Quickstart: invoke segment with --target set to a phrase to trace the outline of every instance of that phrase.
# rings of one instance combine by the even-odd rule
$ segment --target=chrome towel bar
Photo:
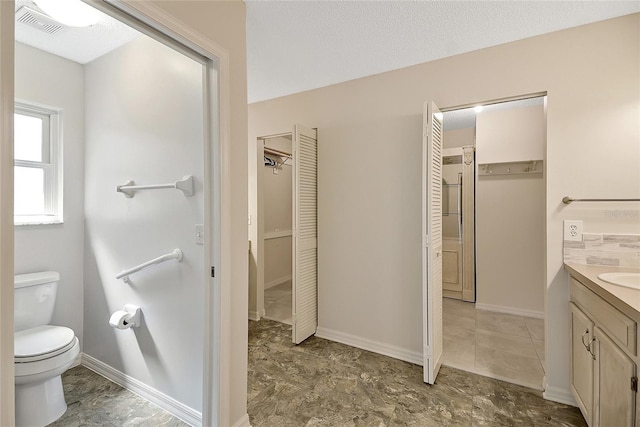
[[[568,196],[564,196],[562,200],[563,204],[569,204],[573,202],[640,202],[640,199],[617,199],[613,198],[609,199],[575,199]]]

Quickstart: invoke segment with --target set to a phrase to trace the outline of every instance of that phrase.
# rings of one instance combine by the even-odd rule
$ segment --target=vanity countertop
[[[631,318],[640,324],[640,290],[625,287],[616,285],[600,280],[597,276],[602,273],[611,272],[640,272],[639,268],[601,266],[599,265],[588,265],[573,263],[565,263],[564,268],[574,277],[592,291]]]

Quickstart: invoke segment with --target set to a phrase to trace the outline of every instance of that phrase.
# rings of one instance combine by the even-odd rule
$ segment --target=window
[[[62,223],[62,186],[60,149],[61,141],[60,133],[61,125],[60,111],[20,102],[15,104],[14,123],[14,221],[15,225]]]

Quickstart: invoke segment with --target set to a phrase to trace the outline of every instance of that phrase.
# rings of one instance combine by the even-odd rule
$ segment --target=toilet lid
[[[35,356],[47,355],[68,346],[74,342],[75,335],[72,329],[66,327],[49,325],[43,325],[14,333],[14,353],[15,359],[26,358],[32,358]]]

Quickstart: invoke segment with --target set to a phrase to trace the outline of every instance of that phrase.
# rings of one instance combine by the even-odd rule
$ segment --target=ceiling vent
[[[26,6],[23,6],[16,11],[16,22],[20,23],[50,34],[54,34],[67,27],[52,19],[46,15],[36,10]]]

